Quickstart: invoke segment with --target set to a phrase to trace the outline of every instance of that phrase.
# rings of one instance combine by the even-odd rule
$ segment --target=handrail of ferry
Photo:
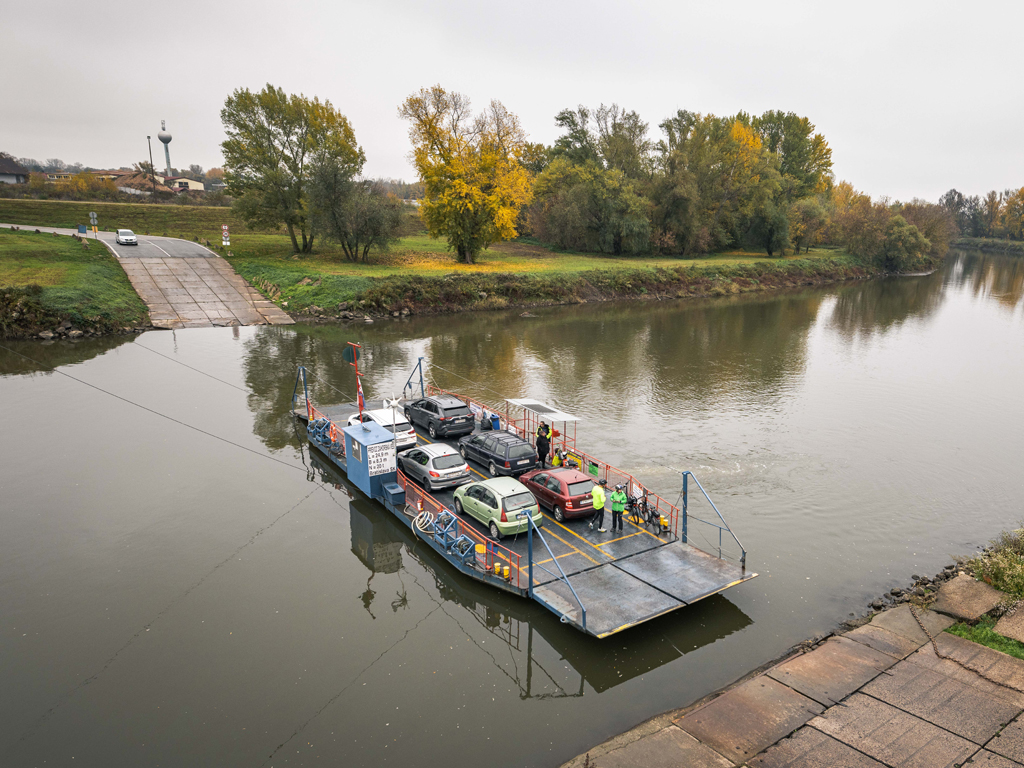
[[[512,583],[512,573],[514,570],[514,585],[521,590],[521,556],[517,553],[483,535],[465,522],[462,518],[456,515],[458,536],[465,535],[477,544],[483,544],[488,555],[505,561],[510,569],[510,578],[508,582]],[[403,472],[398,470],[398,483],[406,491],[406,504],[416,506],[418,501],[423,503],[423,509],[429,509],[435,519],[446,508],[432,496],[414,483],[410,482]],[[493,562],[485,562],[485,567],[493,570]]]
[[[670,531],[675,538],[681,538],[684,543],[693,544],[689,540],[689,522],[698,522],[719,530],[717,555],[720,559],[737,560],[745,568],[746,550],[701,485],[698,486],[713,508],[723,525],[694,516],[685,507],[681,509],[648,489],[632,475],[576,448],[569,452],[583,459],[582,471],[587,472],[587,463],[597,467],[598,478],[603,477],[611,486],[619,483],[642,489],[647,496],[648,504],[653,504],[657,512],[668,519]],[[477,406],[483,410],[497,414],[505,421],[510,430],[526,438],[518,419],[509,415],[507,407],[503,410],[461,394],[432,385],[427,385],[430,395],[443,394],[450,395]],[[738,557],[723,550],[723,532],[728,532],[740,550]],[[697,479],[688,471],[684,476],[684,499],[687,476]],[[708,540],[708,546],[714,547],[713,543]]]
[[[581,612],[582,628],[586,631],[587,624],[586,609],[580,598],[540,530],[528,512],[525,515],[531,528],[530,534],[536,533],[547,551],[551,560],[555,565],[559,573],[555,574],[540,563],[535,562],[532,558],[532,545],[530,549],[531,558],[528,563],[529,569],[529,595],[534,598],[533,575],[532,571],[535,566],[548,573],[553,579],[564,582],[579,605]],[[568,621],[568,617],[563,613],[561,619],[564,623]]]
[[[741,552],[741,564],[745,569],[746,551],[742,544],[736,535],[729,526],[715,504],[694,474],[690,470],[683,473],[683,489],[684,511],[688,502],[687,498],[688,494],[688,479],[692,479],[700,490],[703,495],[722,522],[722,527],[710,521],[705,521],[695,517],[693,518],[699,521],[719,528],[719,550],[721,554],[722,540],[722,531],[724,530],[729,532]],[[684,517],[684,538],[685,536],[685,515]]]

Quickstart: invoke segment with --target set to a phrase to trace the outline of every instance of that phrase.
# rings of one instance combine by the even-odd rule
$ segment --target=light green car
[[[519,516],[528,511],[536,526],[541,526],[543,518],[536,499],[526,486],[511,477],[497,477],[458,487],[454,493],[454,506],[457,514],[468,514],[483,523],[489,530],[491,538],[497,540],[507,535],[526,533],[528,522]]]

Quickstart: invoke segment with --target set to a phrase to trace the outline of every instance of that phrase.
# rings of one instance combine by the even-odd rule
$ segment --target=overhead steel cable
[[[127,403],[147,412],[245,451],[288,467],[305,473],[305,467],[292,464],[265,453],[260,452],[167,415],[91,383],[78,378],[67,373],[0,344],[0,349],[23,358],[45,369],[63,376],[123,402]]]
[[[235,389],[250,394],[249,390],[226,381],[176,359],[151,348],[136,341],[133,345],[147,350],[157,355],[190,369],[191,370]]]

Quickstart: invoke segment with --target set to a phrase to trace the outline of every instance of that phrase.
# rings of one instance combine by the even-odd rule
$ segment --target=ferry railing
[[[732,530],[711,498],[692,472],[687,471],[683,472],[682,516],[683,534],[682,539],[684,543],[688,541],[689,523],[695,521],[712,527],[718,530],[718,556],[722,558],[723,536],[727,532],[740,551],[740,562],[745,571],[746,551],[739,539]],[[691,479],[697,486],[700,492],[714,511],[720,521],[721,525],[712,521],[704,520],[688,512],[689,502],[689,483]]]
[[[509,567],[510,573],[508,582],[521,590],[521,555],[495,542],[482,534],[457,515],[457,537],[464,535],[471,539],[475,545],[480,544],[484,545],[486,554],[484,568],[492,574],[495,562],[500,560]],[[398,482],[406,491],[406,505],[412,505],[414,509],[422,509],[428,511],[434,519],[446,508],[427,492],[408,480],[404,473],[398,470]]]
[[[304,366],[299,366],[297,371],[296,380],[293,388],[293,392],[291,400],[292,404],[292,411],[296,410],[296,405],[299,394],[299,385],[302,384],[302,389],[303,403],[307,410],[307,417],[309,414],[309,409],[310,405],[308,391],[307,373]]]
[[[567,576],[546,541],[539,528],[534,521],[529,511],[519,513],[521,517],[526,517],[528,524],[528,543],[529,593],[530,597],[536,599],[534,593],[534,567],[541,569],[550,575],[553,579],[560,580],[566,584],[579,606],[581,611],[582,628],[586,631],[586,609]],[[533,537],[535,531],[549,554],[550,561],[554,563],[558,571],[557,575],[539,563],[534,563],[533,548]],[[563,613],[560,618],[563,623],[568,623],[568,617]],[[547,602],[541,601],[545,606]]]

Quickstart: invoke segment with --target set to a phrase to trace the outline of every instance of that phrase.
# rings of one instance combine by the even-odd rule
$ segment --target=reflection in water
[[[701,602],[660,623],[661,633],[631,634],[628,654],[616,654],[610,646],[562,625],[554,615],[528,600],[509,596],[467,578],[450,568],[435,551],[419,542],[414,533],[348,483],[332,464],[308,446],[309,479],[332,486],[347,495],[353,552],[370,571],[362,603],[371,616],[382,607],[377,599],[383,594],[386,607],[396,612],[409,606],[411,600],[403,576],[407,571],[402,551],[433,577],[435,595],[450,607],[446,611],[456,622],[472,620],[505,645],[518,661],[512,672],[495,661],[495,666],[516,685],[521,699],[583,697],[587,687],[598,693],[649,672],[750,625],[751,619],[721,594]],[[398,581],[385,580],[386,587],[376,578],[391,575]],[[566,663],[574,673],[571,679],[565,676]],[[450,612],[453,605],[462,609],[456,613]]]
[[[974,251],[961,251],[953,251],[952,257],[946,261],[945,280],[950,283],[965,285],[975,298],[982,299],[991,298],[1001,306],[1012,311],[1024,304],[1024,258],[995,255]]]
[[[848,342],[865,335],[882,334],[912,318],[930,318],[945,301],[944,285],[961,284],[978,297],[991,297],[1010,310],[1020,306],[1024,292],[1024,259],[962,251],[953,253],[941,269],[931,275],[866,281],[839,286],[830,293],[818,289],[692,302],[638,302],[562,307],[531,319],[509,312],[469,313],[460,316],[418,318],[415,323],[389,322],[357,327],[263,328],[246,342],[246,379],[251,390],[250,405],[256,414],[255,431],[272,450],[284,447],[290,440],[289,406],[298,362],[308,365],[313,400],[328,403],[354,399],[354,371],[340,358],[347,340],[363,343],[367,398],[374,400],[400,390],[419,355],[429,362],[428,378],[437,384],[488,401],[500,401],[501,396],[537,396],[573,411],[589,400],[655,408],[666,415],[708,412],[724,401],[755,401],[762,407],[777,402],[806,367],[808,334],[824,308],[830,327]]]
[[[19,354],[8,354],[0,355],[0,376],[18,375],[40,373],[49,374],[51,368],[78,364],[102,355],[109,351],[134,340],[135,336],[122,336],[118,335],[76,340],[54,341],[47,342],[16,340],[7,340],[0,342],[6,347]],[[44,368],[19,355],[24,355],[43,364]]]

